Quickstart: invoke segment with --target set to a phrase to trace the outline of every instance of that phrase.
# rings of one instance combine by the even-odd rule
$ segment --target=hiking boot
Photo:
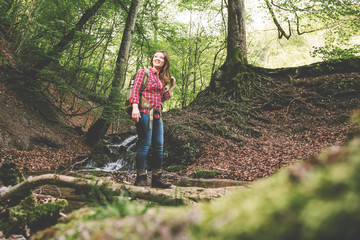
[[[137,173],[136,180],[135,178],[134,186],[139,186],[143,187],[147,186],[147,175],[145,171],[144,171],[140,173]]]
[[[161,170],[154,170],[152,176],[152,180],[151,187],[156,188],[169,188],[171,187],[171,183],[169,182],[167,182],[161,179],[162,174]]]

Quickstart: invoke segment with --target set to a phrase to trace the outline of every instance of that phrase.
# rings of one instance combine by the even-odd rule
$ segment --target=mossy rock
[[[0,180],[4,186],[8,186],[11,185],[13,186],[25,180],[24,176],[18,167],[13,163],[7,160],[4,160],[0,165]]]
[[[60,199],[54,202],[50,202],[43,204],[38,204],[35,199],[33,195],[28,196],[28,197],[21,201],[19,205],[12,207],[8,208],[2,207],[2,213],[0,217],[0,229],[4,234],[8,235],[12,233],[20,233],[25,234],[27,226],[30,230],[34,231],[45,228],[53,224],[55,224],[60,215],[60,211],[62,211],[68,204],[66,200]]]

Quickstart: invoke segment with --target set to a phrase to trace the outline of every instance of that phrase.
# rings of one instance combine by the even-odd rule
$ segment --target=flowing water
[[[97,156],[91,156],[88,162],[81,171],[102,171],[106,172],[125,171],[130,171],[134,170],[134,163],[136,143],[137,139],[137,135],[131,135],[122,139],[113,136],[106,139],[104,141],[107,148],[108,152]],[[99,167],[96,163],[98,159],[105,164]]]

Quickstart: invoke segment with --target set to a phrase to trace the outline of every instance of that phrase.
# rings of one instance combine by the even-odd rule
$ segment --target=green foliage
[[[226,7],[219,1],[202,0],[198,1],[185,0],[167,1],[145,1],[140,10],[126,70],[128,78],[141,68],[150,66],[150,59],[155,50],[164,49],[168,51],[171,59],[171,73],[177,80],[177,85],[171,99],[163,104],[164,111],[187,106],[209,85],[212,74],[224,63],[226,55],[225,47],[227,12]],[[130,1],[107,1],[87,23],[83,28],[75,33],[75,37],[58,56],[52,56],[53,63],[40,73],[48,94],[56,95],[51,99],[70,115],[82,113],[90,109],[93,116],[98,117],[109,93],[111,84],[114,78],[114,68]],[[0,5],[0,19],[6,31],[17,59],[20,59],[23,67],[31,70],[36,62],[49,54],[59,42],[77,23],[84,12],[94,4],[97,0],[61,1],[6,1]],[[326,45],[315,49],[313,55],[320,56],[324,59],[357,56],[359,49],[354,43],[359,32],[358,6],[350,1],[331,0],[328,4],[320,4],[321,0],[297,1],[276,1],[277,5],[287,11],[276,8],[282,21],[290,20],[293,30],[296,25],[295,11],[300,20],[300,31],[326,28]],[[308,39],[294,35],[286,44],[277,39],[273,32],[264,31],[253,33],[248,23],[248,62],[260,66],[275,67],[305,64],[309,62],[308,50],[313,44],[314,38],[321,40],[325,35],[313,35]],[[105,117],[116,121],[127,118],[122,110],[123,106],[119,104],[108,108]],[[252,79],[251,75],[246,74],[230,79],[229,83],[241,86],[247,90],[253,88],[247,79]],[[246,17],[251,23],[251,16],[259,16],[251,12],[255,9],[246,9],[249,13]],[[119,91],[129,83],[119,86]]]
[[[127,75],[130,76],[143,67],[149,67],[150,59],[155,50],[164,49],[169,52],[171,59],[171,73],[177,80],[177,86],[171,100],[163,104],[165,110],[188,105],[196,96],[198,92],[206,87],[214,70],[224,60],[224,51],[214,60],[214,56],[223,45],[225,36],[223,26],[218,23],[210,24],[208,29],[203,26],[205,16],[209,16],[206,21],[213,20],[212,16],[218,13],[220,6],[216,3],[207,0],[190,3],[165,1],[160,3],[156,1],[145,1],[143,8],[139,10],[137,25],[127,68]],[[96,105],[100,106],[104,103],[103,99],[98,99],[94,96],[108,96],[113,76],[115,64],[130,1],[123,2],[107,1],[80,31],[75,32],[75,37],[58,56],[51,56],[54,63],[40,72],[41,76],[52,84],[45,83],[49,93],[54,94],[54,86],[58,94],[52,100],[70,114],[77,114],[90,107],[86,100],[94,101]],[[11,9],[1,8],[5,13],[3,17],[14,23],[10,36],[15,52],[22,61],[23,67],[31,69],[35,63],[46,56],[76,24],[79,20],[82,14],[94,4],[97,0],[68,1],[22,1],[12,4]],[[116,115],[125,118],[120,106],[114,106],[106,110],[106,118],[113,119]],[[190,10],[193,17],[189,22],[180,22],[179,16],[183,14],[188,15]],[[192,9],[181,8],[190,5]],[[99,110],[95,106],[94,113]],[[120,88],[127,85],[126,81]]]
[[[25,232],[26,226],[33,230],[46,227],[53,222],[59,217],[59,213],[67,206],[67,200],[57,200],[54,202],[50,202],[43,204],[37,204],[33,194],[20,202],[20,204],[16,206],[8,208],[7,207],[2,209],[3,213],[0,218],[0,230],[4,232],[7,235],[13,233]]]
[[[345,49],[337,46],[329,45],[327,45],[323,47],[313,47],[313,52],[312,50],[311,54],[313,57],[317,56],[321,56],[322,59],[327,60],[332,59],[330,60],[344,59],[348,59],[356,57],[360,51],[360,45],[354,45],[353,47]]]
[[[317,0],[301,1],[302,0],[288,1],[282,0],[272,4],[273,10],[275,11],[277,19],[283,24],[283,28],[286,28],[287,22],[292,26],[296,26],[296,30],[299,35],[316,31],[321,34],[323,39],[325,39],[325,44],[320,44],[324,46],[315,47],[311,54],[314,56],[319,56],[324,59],[328,59],[349,58],[360,53],[357,40],[360,32],[359,16],[360,10],[360,5],[356,1],[350,0],[340,1],[342,0],[329,0],[325,1],[321,0]],[[295,29],[291,30],[295,33]]]
[[[133,201],[131,201],[129,197],[120,195],[122,196],[120,196],[116,197],[111,203],[109,202],[104,205],[106,206],[101,206],[97,207],[94,213],[94,214],[89,216],[88,219],[95,219],[118,218],[122,218],[128,216],[135,216],[143,214],[151,207],[151,203],[144,203]]]
[[[181,9],[194,10],[198,10],[200,11],[207,7],[213,0],[196,0],[198,1],[190,0],[180,0],[178,4],[178,5],[180,8]]]

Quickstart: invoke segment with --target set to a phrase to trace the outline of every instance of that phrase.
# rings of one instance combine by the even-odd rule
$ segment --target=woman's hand
[[[171,86],[171,87],[175,87],[176,80],[175,77],[171,76],[170,80]]]
[[[137,122],[139,122],[140,117],[141,119],[139,108],[138,109],[138,104],[133,103],[135,104],[133,104],[132,113],[132,119],[136,121]]]

